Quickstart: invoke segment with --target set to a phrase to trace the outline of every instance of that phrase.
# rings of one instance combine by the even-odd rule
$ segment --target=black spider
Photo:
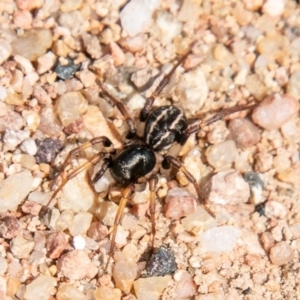
[[[85,164],[72,171],[68,175],[64,176],[61,183],[52,195],[47,207],[51,201],[68,181],[84,169],[87,169],[101,160],[103,161],[101,168],[96,174],[93,183],[97,182],[109,168],[113,178],[124,188],[118,210],[113,227],[109,257],[105,270],[106,271],[111,257],[114,251],[117,228],[121,221],[125,207],[134,190],[134,184],[146,175],[150,173],[149,185],[150,187],[150,216],[152,225],[151,234],[151,243],[153,247],[155,232],[155,192],[158,179],[156,174],[151,174],[156,164],[156,159],[155,152],[159,152],[163,154],[162,168],[168,169],[172,166],[181,171],[193,185],[198,195],[199,203],[204,206],[209,213],[214,216],[201,197],[200,189],[195,179],[183,165],[179,159],[166,154],[171,147],[179,144],[183,146],[191,134],[198,132],[201,128],[223,118],[229,114],[247,109],[253,107],[253,105],[248,106],[244,105],[227,109],[220,112],[203,122],[189,122],[186,117],[183,111],[174,105],[170,105],[158,107],[153,107],[154,101],[168,83],[176,68],[184,61],[191,51],[182,56],[179,60],[162,80],[151,96],[147,99],[143,108],[140,113],[139,121],[145,124],[144,133],[142,137],[137,136],[135,121],[130,117],[124,104],[106,91],[101,82],[97,79],[97,83],[100,87],[103,95],[112,106],[116,106],[124,117],[128,126],[128,135],[125,137],[133,142],[129,145],[125,145],[124,149],[116,153],[112,143],[107,137],[103,136],[94,138],[88,142],[72,150],[67,156],[61,168],[61,171],[58,176],[62,175],[71,158],[82,150],[86,148],[100,143],[104,146],[104,150],[96,154]]]

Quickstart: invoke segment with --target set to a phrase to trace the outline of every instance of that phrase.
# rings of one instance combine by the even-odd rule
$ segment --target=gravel
[[[300,124],[299,113],[300,71],[299,4],[294,0],[196,1],[192,0],[174,1],[163,0],[71,1],[16,0],[1,2],[0,47],[0,299],[78,299],[147,300],[196,299],[285,299],[290,300],[299,298],[300,207],[299,203],[300,159]],[[203,128],[191,136],[183,148],[172,150],[200,185],[201,199],[197,199],[194,187],[181,173],[159,171],[155,212],[156,226],[154,249],[164,249],[163,259],[150,259],[151,224],[149,216],[149,185],[137,184],[135,193],[129,201],[117,232],[115,252],[104,275],[110,244],[110,235],[123,189],[117,186],[108,171],[93,187],[90,180],[101,166],[101,162],[91,171],[81,172],[69,181],[53,201],[43,218],[39,216],[61,179],[55,177],[68,152],[96,136],[107,136],[119,151],[128,127],[122,115],[102,98],[95,80],[100,78],[107,90],[128,107],[129,114],[136,120],[143,105],[163,77],[190,46],[192,52],[176,70],[170,82],[155,101],[155,106],[174,104],[182,108],[188,117],[196,121],[206,120],[216,112],[240,105],[258,103],[254,109],[238,112]],[[82,151],[72,158],[61,177],[64,177],[104,148],[97,146]],[[197,201],[205,201],[214,214],[214,219]],[[171,260],[163,272],[153,272]],[[141,274],[146,270],[150,275],[145,279]]]

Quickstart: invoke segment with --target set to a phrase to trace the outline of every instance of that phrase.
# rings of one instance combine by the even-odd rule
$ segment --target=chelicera
[[[178,158],[170,155],[168,151],[174,146],[183,146],[190,135],[201,130],[201,128],[223,118],[232,113],[248,109],[253,107],[253,105],[243,105],[227,109],[217,113],[212,117],[204,121],[193,122],[189,122],[182,110],[173,105],[154,107],[155,100],[169,82],[176,69],[186,58],[190,54],[190,50],[178,60],[171,70],[162,80],[149,98],[147,98],[144,106],[139,115],[139,121],[144,124],[144,133],[140,138],[137,134],[136,125],[133,119],[129,115],[126,106],[119,100],[110,94],[103,86],[100,80],[96,80],[101,90],[101,94],[112,106],[116,106],[123,116],[128,126],[127,140],[132,141],[126,143],[121,151],[116,151],[111,141],[105,136],[96,137],[82,145],[69,152],[64,162],[58,175],[62,179],[60,184],[52,195],[47,207],[66,183],[80,172],[91,167],[102,160],[102,166],[93,179],[93,183],[96,183],[108,169],[116,183],[124,187],[112,230],[111,241],[108,260],[105,267],[106,272],[110,260],[114,252],[117,229],[121,221],[127,203],[135,189],[135,184],[147,176],[149,181],[150,199],[150,204],[149,208],[151,223],[151,246],[153,250],[155,234],[155,210],[156,188],[158,181],[157,175],[154,171],[156,164],[156,153],[160,153],[163,157],[161,165],[165,169],[170,169],[172,166],[181,171],[193,185],[198,195],[199,204],[204,206],[210,215],[214,216],[201,196],[200,188],[194,177],[189,172]],[[84,149],[91,147],[96,144],[102,144],[103,150],[94,155],[91,159],[68,174],[64,171],[73,156],[77,155]]]

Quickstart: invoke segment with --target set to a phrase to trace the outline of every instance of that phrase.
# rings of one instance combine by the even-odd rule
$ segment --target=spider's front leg
[[[62,165],[58,174],[54,180],[55,182],[61,176],[62,180],[58,187],[55,190],[51,196],[48,202],[44,207],[48,207],[51,202],[56,196],[58,193],[70,179],[74,177],[79,173],[84,170],[86,170],[97,163],[106,156],[110,157],[110,155],[115,153],[112,142],[104,136],[94,138],[87,142],[75,148],[69,152],[64,161]],[[72,157],[78,154],[83,150],[97,144],[103,144],[104,148],[108,148],[107,151],[102,151],[96,154],[90,159],[88,161],[72,171],[70,173],[66,174],[65,170],[70,161]],[[101,169],[107,167],[104,163]],[[97,179],[100,179],[99,174]],[[103,172],[102,176],[105,173]]]

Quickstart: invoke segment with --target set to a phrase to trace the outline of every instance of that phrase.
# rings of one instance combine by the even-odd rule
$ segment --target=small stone
[[[177,266],[173,252],[165,245],[161,245],[163,246],[160,246],[156,253],[153,254],[147,264],[145,272],[142,276],[143,277],[165,276],[174,273],[176,270]]]
[[[38,149],[37,148],[36,144],[34,140],[29,138],[29,139],[24,140],[21,145],[20,147],[22,151],[32,156],[34,156],[37,152]]]
[[[47,256],[53,259],[59,258],[64,250],[66,249],[68,244],[64,234],[61,232],[57,232],[55,233],[51,233],[47,238],[46,244]]]
[[[66,80],[71,78],[74,76],[75,72],[79,70],[81,66],[81,64],[75,64],[73,59],[69,58],[67,58],[68,62],[69,63],[65,64],[62,65],[59,60],[58,62],[54,69],[54,72],[56,72],[58,77],[63,80]]]
[[[159,0],[143,1],[136,0],[132,0],[125,5],[120,14],[120,19],[122,27],[131,37],[143,32],[150,26],[152,14],[156,8],[159,4]]]
[[[52,43],[52,35],[50,29],[31,29],[23,33],[25,34],[13,40],[11,44],[12,48],[12,55],[18,55],[23,56],[31,61],[35,61],[41,56],[45,54],[47,50],[51,47]]]
[[[268,130],[278,129],[279,128],[296,114],[300,107],[299,102],[296,98],[290,95],[286,94],[280,95],[282,94],[274,94],[267,97],[253,110],[252,117],[255,123]]]
[[[79,73],[79,77],[85,88],[86,86],[86,88],[90,87],[95,84],[95,81],[96,77],[94,73],[88,70],[83,70]]]
[[[260,238],[260,241],[263,247],[266,252],[269,252],[271,248],[275,245],[275,241],[273,236],[272,233],[268,232],[264,232],[264,234],[263,232]]]
[[[137,265],[135,262],[131,262],[124,260],[123,260],[116,263],[113,270],[113,277],[115,281],[116,285],[116,287],[120,289],[122,291],[127,294],[129,293],[132,287],[134,281],[137,275]]]
[[[37,59],[38,64],[37,67],[37,71],[39,74],[43,74],[50,70],[51,70],[54,65],[56,61],[56,57],[53,52],[49,51],[47,53],[41,56]]]
[[[90,259],[86,253],[82,250],[72,250],[59,259],[57,267],[58,267],[58,272],[59,272],[64,276],[71,280],[79,280],[83,279],[87,277],[91,278],[95,276],[97,272],[97,268],[92,264]]]
[[[91,213],[85,212],[78,212],[74,217],[69,227],[70,234],[74,237],[74,236],[86,234],[90,226],[93,216]]]
[[[210,165],[217,169],[228,168],[230,168],[234,161],[236,160],[238,153],[235,143],[232,140],[228,140],[221,143],[208,147],[205,154]]]
[[[203,230],[217,226],[217,222],[216,221],[202,206],[198,206],[195,212],[192,214],[181,220],[181,222],[185,230],[193,234],[194,235],[198,235],[203,232]]]
[[[261,257],[259,255],[255,254],[247,254],[244,259],[245,263],[251,267],[256,267],[260,264],[261,260]]]
[[[277,177],[280,181],[289,183],[293,184],[297,184],[297,183],[300,179],[300,169],[296,167],[289,167],[289,168],[279,173],[278,173]]]
[[[17,64],[17,65],[21,70],[24,74],[28,74],[34,71],[33,65],[31,63],[28,59],[19,55],[15,55],[14,58],[14,59]]]
[[[271,153],[265,152],[261,152],[257,154],[255,158],[256,159],[255,164],[255,170],[256,170],[263,173],[268,171],[269,170],[273,167],[273,157]]]
[[[8,210],[15,211],[22,201],[24,200],[31,190],[33,182],[33,178],[30,171],[24,169],[24,171],[12,175],[0,182],[0,200],[1,198],[0,207],[0,212],[4,212]]]
[[[64,196],[58,199],[59,206],[62,210],[66,209],[70,210],[74,212],[86,212],[93,208],[95,197],[94,192],[88,181],[84,172],[81,172],[73,178],[68,181],[62,190]],[[88,227],[84,230],[87,230],[89,226]]]
[[[121,291],[118,289],[113,289],[112,287],[106,286],[99,286],[93,293],[94,299],[97,300],[104,300],[102,299],[109,300],[120,300],[121,298]]]
[[[180,79],[175,88],[175,97],[180,103],[184,111],[192,114],[193,115],[202,107],[208,95],[208,86],[205,77],[204,73],[200,67],[192,71],[183,74]]]
[[[221,227],[217,227],[206,230],[205,232],[201,234],[200,239],[201,244],[204,249],[208,252],[231,252],[237,244],[238,239],[241,235],[241,230],[232,226],[219,226]]]
[[[64,211],[60,214],[59,218],[56,223],[55,228],[57,230],[63,231],[68,228],[71,224],[74,217],[74,214],[72,210],[65,209],[67,210],[62,210]]]
[[[4,134],[3,139],[4,145],[4,149],[5,153],[6,151],[15,150],[17,146],[29,137],[29,132],[21,130],[15,130],[7,129]]]
[[[277,218],[284,219],[287,215],[288,212],[286,206],[281,203],[277,201],[267,201],[265,204],[265,215],[269,218]]]
[[[6,272],[8,265],[6,259],[0,255],[0,275],[2,275]]]
[[[47,139],[42,140],[36,139],[35,142],[37,146],[37,152],[35,156],[36,161],[38,164],[43,163],[51,163],[54,159],[59,151],[61,150],[62,146],[61,141],[58,139],[45,138]]]
[[[88,23],[85,19],[83,14],[80,10],[76,10],[74,11],[63,13],[61,13],[58,19],[58,22],[61,26],[66,28],[71,32],[72,36],[76,37],[87,31]]]
[[[117,214],[118,206],[114,203],[110,201],[105,201],[101,203],[99,207],[96,211],[96,215],[99,220],[105,225],[109,226],[113,226],[116,215]]]
[[[229,129],[233,139],[235,142],[238,148],[247,148],[255,145],[259,142],[260,138],[260,134],[259,130],[253,123],[246,119],[238,118],[234,119],[229,122]]]
[[[293,250],[292,249],[288,242],[283,241],[278,243],[273,247],[271,248],[270,253],[270,259],[273,265],[280,266],[286,264],[294,258]]]
[[[74,236],[73,241],[73,245],[75,249],[79,250],[83,250],[86,246],[86,241],[84,237],[80,235],[76,235],[78,236]]]
[[[12,48],[11,46],[6,40],[0,39],[0,65],[1,65],[10,57],[12,52]]]
[[[134,282],[134,286],[135,294],[137,298],[137,300],[157,300],[161,299],[161,296],[163,291],[169,283],[171,280],[171,275],[166,275],[168,276],[158,277],[140,278]]]
[[[10,249],[14,257],[21,259],[24,258],[28,258],[30,254],[34,247],[34,241],[30,241],[24,238],[20,235],[12,239],[10,245]]]
[[[285,5],[285,1],[283,0],[266,0],[262,8],[262,11],[267,14],[273,17],[281,15],[284,11]]]
[[[23,120],[21,116],[17,113],[13,111],[10,110],[6,112],[0,117],[0,130],[1,132],[6,130],[7,129],[11,129],[16,131],[20,130],[23,126]]]
[[[87,235],[89,237],[95,241],[98,242],[102,240],[106,237],[108,236],[108,230],[107,226],[104,225],[100,222],[93,222],[88,230]]]
[[[26,288],[24,296],[24,300],[34,300],[38,299],[41,300],[48,300],[54,290],[54,288],[56,284],[56,279],[53,277],[48,276],[44,275],[40,275],[31,282],[30,283],[26,285]]]
[[[192,276],[187,272],[184,272],[181,276],[179,281],[174,291],[176,299],[189,299],[195,295],[196,295],[197,291],[197,286],[194,281]]]
[[[115,66],[119,66],[123,64],[125,60],[125,55],[121,48],[115,42],[111,42],[110,45],[110,47]]]
[[[37,203],[29,201],[25,201],[21,208],[22,210],[25,214],[29,214],[33,216],[38,216],[42,206]]]
[[[68,92],[59,97],[56,101],[56,106],[55,104],[56,111],[61,122],[62,122],[63,126],[68,126],[76,121],[81,118],[81,115],[85,113],[87,108],[87,101],[84,97],[80,92]]]
[[[59,122],[54,111],[54,109],[52,105],[46,105],[42,110],[40,116],[40,123],[38,127],[38,129],[49,136],[52,136],[57,137],[61,135],[61,131],[62,127]]]
[[[181,218],[189,215],[193,213],[196,209],[196,200],[194,196],[186,190],[182,188],[176,187],[174,188],[169,190],[165,199],[166,205],[164,206],[165,214],[166,217],[173,220],[177,220]]]
[[[295,96],[293,97],[298,97],[300,92],[300,82],[299,84],[300,76],[300,71],[295,71],[295,72],[291,74],[288,80],[288,82],[286,92],[289,94]],[[299,47],[297,45],[297,51],[299,51]],[[297,55],[299,55],[298,52]],[[299,41],[300,43],[300,40]]]
[[[19,279],[20,278],[8,278],[7,281],[7,288],[6,295],[11,297],[15,296],[20,287],[21,283]]]
[[[35,85],[33,90],[33,94],[32,94],[37,100],[39,104],[44,105],[48,105],[52,103],[52,99],[51,98],[45,90],[39,85]]]
[[[257,74],[249,74],[246,78],[245,86],[248,90],[254,97],[255,98],[259,100],[263,99],[267,94],[268,90],[264,83],[262,82]]]
[[[120,40],[122,47],[133,53],[137,52],[142,51],[144,44],[144,40],[143,35],[137,35],[133,37],[128,37],[124,39]]]
[[[75,286],[66,284],[60,284],[59,288],[56,294],[56,299],[59,300],[85,300],[87,299],[85,294],[77,288]]]
[[[4,218],[0,220],[0,236],[3,238],[7,239],[11,239],[21,234],[21,226],[17,218],[15,218],[11,216],[5,216]]]
[[[250,190],[249,185],[245,182],[243,178],[238,172],[234,171],[224,171],[218,173],[212,177],[210,185],[211,185],[209,196],[209,201],[224,205],[227,204],[231,204],[235,205],[241,203],[245,203],[249,200],[250,194]]]

